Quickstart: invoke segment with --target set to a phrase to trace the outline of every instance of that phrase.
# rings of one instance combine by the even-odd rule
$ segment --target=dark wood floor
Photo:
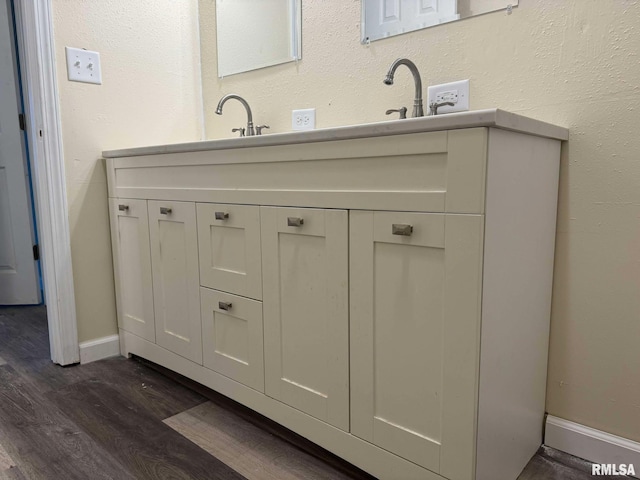
[[[118,357],[81,366],[59,367],[50,362],[45,309],[41,307],[0,308],[0,480],[19,479],[249,479],[316,479],[339,480],[350,478],[364,480],[372,477],[274,423],[197,384],[145,362]],[[519,480],[585,480],[591,477],[588,463],[549,449],[543,449],[533,458]]]
[[[242,479],[243,477],[172,429],[163,424],[162,420],[204,402],[204,397],[135,362],[117,358],[82,366],[62,368],[50,363],[44,308],[12,309],[0,309],[0,355],[6,363],[0,367],[0,444],[14,465],[2,474],[8,478],[47,479],[72,479],[199,478]]]

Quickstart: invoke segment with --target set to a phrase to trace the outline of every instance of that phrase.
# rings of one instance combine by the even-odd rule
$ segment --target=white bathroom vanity
[[[542,442],[561,142],[568,139],[567,129],[495,109],[302,132],[106,151],[118,319],[122,355],[138,355],[188,377],[268,417],[381,479],[515,480]]]

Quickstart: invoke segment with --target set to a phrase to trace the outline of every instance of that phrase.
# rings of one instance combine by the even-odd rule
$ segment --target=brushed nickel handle
[[[220,301],[218,304],[219,309],[226,311],[229,311],[232,307],[232,303],[230,302],[224,302]]]
[[[386,110],[385,114],[388,115],[389,115],[395,112],[399,113],[399,118],[402,119],[406,119],[406,115],[407,109],[406,107],[402,107],[398,109],[392,109]]]
[[[130,207],[128,206],[130,205],[121,204],[120,203],[118,207],[119,211],[128,211]]]
[[[392,234],[394,235],[407,236],[411,236],[413,232],[413,227],[412,225],[404,224],[392,224]]]
[[[304,219],[299,217],[288,217],[287,220],[287,225],[291,227],[299,227],[303,225],[304,223]]]
[[[229,213],[225,212],[215,212],[215,219],[218,220],[225,220],[229,218]]]
[[[443,106],[454,106],[455,104],[451,102],[440,102],[442,103],[431,102],[429,105],[430,114],[429,112],[429,116],[434,116],[438,115],[438,108],[442,107]]]
[[[168,207],[160,207],[160,214],[167,215],[171,214],[172,212],[172,208]]]

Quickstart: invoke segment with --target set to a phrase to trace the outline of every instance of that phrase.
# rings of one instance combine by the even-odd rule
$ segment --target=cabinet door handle
[[[230,302],[224,302],[220,301],[218,304],[219,309],[226,311],[229,311],[232,307],[232,303]]]
[[[215,212],[215,219],[218,220],[225,220],[229,218],[229,213],[225,212]]]
[[[172,208],[166,207],[160,207],[160,214],[167,215],[171,214],[172,212]]]
[[[304,224],[304,220],[303,218],[295,217],[288,217],[287,220],[287,225],[291,227],[299,227],[303,225]]]
[[[392,234],[394,235],[407,236],[411,236],[413,232],[413,227],[412,225],[404,224],[392,224]]]
[[[118,208],[120,212],[121,211],[127,211],[129,210],[129,206],[124,204],[119,204]]]

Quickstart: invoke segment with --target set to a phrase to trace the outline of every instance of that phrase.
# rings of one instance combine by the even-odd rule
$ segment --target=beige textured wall
[[[131,146],[199,140],[201,136],[201,106],[197,1],[190,0],[53,0],[55,44],[70,222],[72,257],[80,342],[117,333],[105,171],[101,156],[102,150]],[[67,81],[64,46],[84,48],[100,52],[103,78],[103,85],[92,85]]]
[[[637,141],[640,114],[640,2],[621,0],[522,0],[512,15],[498,12],[376,42],[367,47],[359,44],[359,0],[303,1],[303,59],[297,64],[288,64],[220,79],[216,77],[214,0],[200,0],[204,103],[208,138],[231,137],[230,128],[246,123],[241,106],[228,104],[222,117],[213,114],[220,95],[237,92],[250,102],[257,122],[270,124],[273,132],[289,131],[292,108],[316,107],[318,128],[385,120],[384,109],[411,105],[413,89],[408,70],[399,70],[392,88],[381,83],[389,64],[401,55],[414,60],[422,73],[424,85],[471,78],[471,109],[498,107],[571,128],[571,139],[563,150],[547,406],[550,413],[640,442],[640,254],[640,147]]]

